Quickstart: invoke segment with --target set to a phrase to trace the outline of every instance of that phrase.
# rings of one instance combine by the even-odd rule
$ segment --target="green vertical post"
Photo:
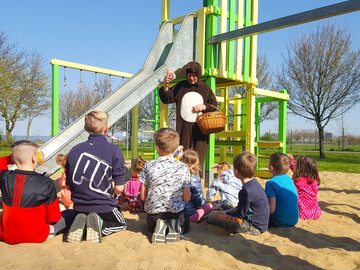
[[[213,74],[214,67],[216,69],[217,57],[217,45],[207,44],[205,50],[205,65],[204,69],[207,76],[206,82],[215,94],[216,91],[216,78]],[[205,186],[209,187],[213,180],[214,176],[210,168],[214,164],[215,150],[215,134],[209,134],[209,142],[207,155],[205,161],[205,169],[204,167],[205,175]],[[217,14],[210,14],[206,16],[206,27],[205,40],[208,40],[209,37],[217,34]],[[218,9],[218,0],[203,0],[203,7],[214,6]]]
[[[154,91],[154,113],[153,111],[154,116],[153,129],[154,132],[159,129],[160,122],[159,117],[160,119],[160,113],[159,88],[156,88]],[[155,141],[153,139],[153,146],[154,158],[156,158],[158,157],[158,153],[157,153],[155,145]]]
[[[286,153],[287,149],[286,148],[286,129],[287,109],[287,101],[285,100],[280,100],[279,103],[279,119],[278,136],[278,140],[283,142],[283,147],[279,147],[279,152]],[[287,94],[287,90],[283,89],[279,92],[282,93]]]
[[[131,148],[131,155],[132,163],[136,160],[138,153],[138,147],[137,143],[138,139],[138,119],[139,105],[135,105],[131,111],[132,113],[132,129]]]
[[[51,135],[52,137],[56,135],[59,131],[59,98],[60,100],[59,91],[59,65],[53,64],[52,67],[52,118]]]
[[[227,62],[227,75],[228,77],[234,79],[235,77],[234,72],[235,66],[234,68],[235,54],[235,41],[229,41],[228,43]],[[236,7],[236,1],[234,0],[230,0],[229,3],[229,24],[228,31],[232,31],[235,30],[236,18],[236,11],[235,13]]]
[[[243,76],[243,81],[248,82],[250,82],[250,73],[251,47],[251,37],[245,37],[244,40],[244,47]],[[245,17],[244,26],[247,27],[252,25],[252,21],[251,17],[252,11],[252,0],[245,0]]]

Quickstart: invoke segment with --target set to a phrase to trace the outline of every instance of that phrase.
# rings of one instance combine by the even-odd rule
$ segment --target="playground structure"
[[[234,155],[240,153],[243,146],[246,151],[254,153],[259,157],[263,157],[260,152],[260,147],[271,147],[281,152],[286,152],[286,105],[289,97],[284,89],[277,92],[256,88],[257,36],[253,33],[262,33],[260,29],[255,29],[250,32],[245,30],[257,27],[258,5],[258,0],[221,0],[219,5],[219,0],[204,0],[204,7],[190,14],[170,20],[170,0],[162,0],[162,25],[158,36],[142,69],[117,90],[91,109],[100,109],[109,113],[109,127],[113,124],[131,109],[133,110],[133,124],[138,122],[138,102],[154,90],[154,108],[153,130],[168,126],[168,115],[167,106],[158,101],[158,87],[162,80],[167,69],[174,70],[180,68],[189,61],[197,61],[202,65],[204,72],[202,78],[214,91],[222,93],[217,98],[223,112],[228,118],[233,116],[233,127],[227,126],[223,132],[210,135],[209,147],[205,167],[205,174],[206,184],[212,183],[213,175],[210,169],[214,162],[214,152],[215,146],[220,146],[220,159],[225,160],[226,146],[232,146]],[[79,142],[84,141],[87,135],[83,130],[84,115],[43,146],[42,149],[48,161],[37,169],[40,172],[54,173],[58,168],[55,161],[56,154],[66,152]],[[259,141],[261,102],[279,102],[279,119],[278,142]],[[229,87],[246,86],[246,97],[229,97]],[[136,159],[137,151],[137,137],[133,136],[132,142],[132,159]],[[55,76],[59,63],[53,62],[53,86],[59,78]],[[341,10],[328,16],[333,16],[347,12],[355,11],[353,7],[347,11]],[[137,125],[133,125],[132,135],[137,135]],[[258,176],[269,176],[266,172],[257,171]],[[233,103],[234,113],[229,115],[229,107]],[[356,5],[359,10],[358,3],[354,1],[348,1],[352,6]],[[286,26],[298,24],[303,22],[292,22]],[[175,30],[175,25],[181,25],[179,31]],[[323,13],[318,19],[326,17]],[[281,28],[277,25],[272,30]],[[312,20],[307,18],[304,22]],[[84,70],[84,67],[76,67]]]

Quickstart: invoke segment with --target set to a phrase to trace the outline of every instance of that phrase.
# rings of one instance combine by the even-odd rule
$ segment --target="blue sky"
[[[0,30],[6,33],[10,41],[17,44],[19,48],[29,51],[34,50],[40,53],[48,64],[53,58],[132,73],[136,73],[143,65],[157,35],[161,18],[161,0],[122,1],[114,0],[65,0],[61,1],[49,0],[0,0]],[[320,23],[324,23],[328,20],[334,21],[339,25],[349,28],[354,38],[353,49],[359,50],[360,45],[360,11],[332,18],[263,34],[258,36],[258,49],[265,54],[275,71],[281,64],[281,53],[285,51],[286,44],[302,32],[306,31]],[[311,1],[259,0],[259,23],[320,7],[341,2],[342,1]],[[170,17],[174,18],[195,11],[202,7],[203,0],[172,0],[170,7]],[[360,135],[360,122],[355,118],[360,112],[360,104],[346,114],[345,121],[345,131],[355,135]],[[50,135],[50,118],[36,119],[32,127],[31,135]],[[315,129],[313,124],[297,117],[289,116],[288,129]],[[79,79],[79,71],[68,69],[67,73],[68,81],[73,84],[72,88],[75,88]],[[334,120],[327,126],[326,132],[340,133],[339,120]],[[19,122],[12,135],[22,135],[26,133],[26,126],[24,122]],[[277,130],[277,124],[268,120],[262,127],[262,131]],[[95,75],[83,73],[83,80],[93,82]],[[113,85],[121,84],[121,80],[112,78]],[[0,130],[4,127],[4,121],[0,121]],[[51,68],[49,63],[46,71],[50,72]]]

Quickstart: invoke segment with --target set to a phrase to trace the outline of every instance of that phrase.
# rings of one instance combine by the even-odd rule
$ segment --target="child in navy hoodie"
[[[120,209],[117,205],[118,201],[116,197],[123,191],[124,187],[125,163],[122,152],[119,147],[108,142],[105,135],[108,131],[108,116],[104,111],[94,110],[85,115],[85,130],[90,134],[88,140],[73,147],[69,153],[65,167],[66,171],[66,183],[71,192],[71,198],[74,204],[73,207],[76,216],[67,235],[67,242],[80,242],[86,233],[86,241],[101,242],[101,237],[126,229],[126,223]]]

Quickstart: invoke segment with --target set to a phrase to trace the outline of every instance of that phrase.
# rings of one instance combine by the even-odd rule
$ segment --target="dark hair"
[[[17,146],[22,145],[32,146],[33,147],[37,149],[39,148],[39,145],[31,141],[25,140],[19,140],[21,141],[17,141],[13,143],[10,147],[12,149]]]
[[[256,171],[257,159],[255,155],[249,152],[244,152],[234,157],[233,161],[233,165],[236,170],[244,177],[249,178],[253,177]]]
[[[147,161],[145,160],[139,155],[135,161],[134,162],[132,166],[132,171],[136,173],[140,173],[142,169]]]
[[[301,155],[297,157],[297,158],[295,166],[295,171],[293,175],[293,178],[295,182],[299,181],[301,177],[303,177],[307,178],[308,184],[311,184],[316,180],[319,186],[320,184],[320,179],[318,171],[317,162],[312,158],[308,156]]]
[[[269,161],[269,165],[271,165],[274,169],[274,171],[278,174],[287,174],[288,170],[289,172],[291,162],[290,157],[285,154],[280,152],[276,152],[271,155]]]

